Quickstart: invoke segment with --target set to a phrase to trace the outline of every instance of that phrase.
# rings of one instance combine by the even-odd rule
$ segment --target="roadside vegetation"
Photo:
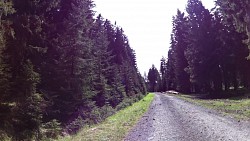
[[[248,92],[249,93],[242,94],[239,96],[235,96],[235,94],[232,94],[232,96],[227,98],[220,98],[210,99],[195,95],[190,95],[182,94],[174,95],[182,99],[190,102],[199,105],[203,106],[207,108],[216,110],[225,115],[231,116],[239,120],[250,120],[250,93]]]
[[[91,0],[59,0],[41,1],[27,0],[23,1],[17,0],[0,0],[0,7],[1,11],[0,18],[0,141],[4,140],[22,141],[55,139],[62,134],[75,134],[78,130],[87,125],[99,123],[117,111],[139,100],[147,94],[145,83],[137,67],[135,51],[130,46],[128,37],[122,28],[101,16],[101,14],[96,15],[94,9],[95,3]]]
[[[127,135],[129,131],[137,122],[148,109],[155,95],[151,93],[149,94],[139,101],[126,108],[121,110],[112,116],[108,117],[105,121],[99,124],[88,127],[83,128],[79,133],[73,136],[68,136],[60,139],[60,141],[101,141],[99,140],[105,141],[112,140],[116,141],[123,140],[126,135]]]

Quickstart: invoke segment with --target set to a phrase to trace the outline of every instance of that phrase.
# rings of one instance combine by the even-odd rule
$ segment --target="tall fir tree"
[[[163,57],[162,56],[160,67],[161,78],[162,82],[161,91],[164,91],[164,93],[167,89],[167,60]]]
[[[79,116],[78,110],[81,106],[83,110],[90,111],[92,103],[91,98],[95,95],[93,86],[92,85],[93,78],[92,75],[93,63],[91,51],[93,46],[93,42],[91,40],[89,36],[94,21],[92,8],[93,6],[92,1],[87,0],[83,1],[62,1],[60,4],[60,9],[57,10],[59,15],[64,14],[64,18],[56,23],[56,27],[57,31],[55,31],[56,35],[50,43],[52,45],[50,49],[49,48],[47,53],[48,57],[46,61],[49,61],[44,64],[44,69],[48,69],[48,71],[43,70],[44,74],[43,89],[51,103],[47,110],[50,111],[48,117],[51,120],[55,118],[64,123],[70,122]],[[83,115],[81,116],[85,117],[88,115]]]
[[[7,102],[12,103],[11,112],[8,116],[9,117],[8,121],[10,125],[8,129],[13,136],[15,140],[20,140],[28,138],[32,139],[38,139],[39,137],[34,135],[39,134],[42,120],[42,106],[43,98],[41,94],[37,90],[37,85],[40,81],[39,68],[36,63],[38,59],[36,56],[40,56],[43,52],[45,48],[43,41],[44,37],[42,33],[43,16],[43,12],[45,12],[44,5],[39,2],[31,1],[21,1],[23,2],[13,0],[13,7],[16,11],[10,16],[5,16],[10,22],[13,32],[12,36],[8,36],[8,38],[5,43],[6,47],[5,46],[4,56],[8,58],[3,62],[9,66],[8,73],[9,76],[7,80],[10,84],[9,86],[10,88],[7,95]]]
[[[187,46],[188,44],[186,40],[188,29],[187,20],[183,13],[179,10],[177,10],[177,14],[176,17],[173,18],[173,39],[175,40],[175,44],[171,47],[174,51],[174,52],[173,56],[175,61],[174,65],[175,69],[174,68],[175,74],[175,78],[177,87],[176,89],[181,92],[188,93],[190,92],[190,82],[188,73],[184,70],[188,67],[188,63],[186,58],[185,57],[185,53],[187,49]]]
[[[149,70],[148,74],[149,86],[148,90],[152,92],[156,92],[160,90],[160,84],[161,82],[160,75],[157,69],[153,64],[152,66]]]
[[[0,140],[2,140],[2,133],[14,140],[44,140],[44,137],[56,137],[61,131],[61,126],[67,133],[74,133],[84,125],[99,122],[114,112],[137,100],[146,92],[144,81],[138,71],[136,64],[136,58],[134,50],[130,47],[128,39],[121,28],[113,25],[107,20],[104,22],[103,18],[99,15],[95,20],[93,11],[94,3],[90,0],[85,0],[81,1],[77,0],[48,0],[40,1],[26,0],[22,1],[16,0],[0,2],[1,11],[0,16],[0,92],[0,108],[1,112],[0,117],[1,122],[0,129],[1,136]]]
[[[237,30],[238,31],[247,35],[247,39],[242,40],[244,41],[244,42],[248,47],[250,50],[250,4],[249,0],[217,0],[216,3],[217,6],[219,6],[218,10],[223,14],[223,18],[229,23],[231,23],[233,22],[235,27]],[[249,55],[248,58],[250,57]]]
[[[210,82],[212,81],[211,78],[211,74],[209,68],[212,68],[217,69],[219,65],[213,64],[212,58],[214,57],[210,54],[214,51],[214,38],[211,33],[212,23],[212,16],[208,10],[202,5],[201,1],[197,0],[189,0],[186,8],[188,15],[188,25],[191,27],[188,33],[188,39],[187,37],[188,46],[187,50],[185,54],[188,61],[189,67],[188,65],[187,72],[189,73],[191,82],[193,84],[193,88],[195,92],[200,92],[198,91],[207,92],[211,91]]]
[[[95,78],[94,83],[95,89],[97,92],[97,94],[94,99],[95,99],[96,103],[99,107],[101,107],[108,103],[109,103],[110,99],[112,99],[111,92],[111,86],[107,83],[108,79],[107,80],[108,74],[108,73],[112,67],[110,63],[110,61],[112,57],[110,57],[111,53],[111,52],[108,51],[108,45],[109,43],[107,37],[107,33],[104,27],[104,23],[103,19],[101,15],[100,15],[96,18],[94,29],[93,27],[91,37],[93,41],[94,39],[93,54],[93,60],[95,60],[94,64],[95,68],[94,70],[95,70],[94,74],[96,75]]]
[[[176,85],[175,69],[174,65],[175,63],[174,52],[173,47],[174,49],[175,43],[176,43],[172,34],[171,35],[171,41],[170,45],[171,44],[170,48],[168,52],[168,58],[166,66],[166,78],[167,90],[176,90],[176,87],[177,83]]]

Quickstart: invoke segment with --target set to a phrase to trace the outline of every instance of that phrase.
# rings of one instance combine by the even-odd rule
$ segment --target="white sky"
[[[130,45],[136,52],[137,64],[138,68],[143,76],[145,71],[147,73],[149,69],[153,63],[159,70],[160,64],[160,60],[162,56],[167,57],[168,50],[170,45],[170,36],[172,29],[172,16],[176,15],[178,7],[182,11],[184,11],[188,0],[93,0],[96,5],[95,10],[98,14],[100,13],[105,18],[109,19],[112,23],[116,22],[118,26],[122,27],[125,33],[128,37]],[[206,8],[210,9],[214,7],[214,0],[202,0],[203,4]]]

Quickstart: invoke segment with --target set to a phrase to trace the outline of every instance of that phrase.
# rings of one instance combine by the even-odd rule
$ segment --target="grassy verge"
[[[121,110],[114,115],[106,119],[104,122],[97,125],[94,125],[90,127],[83,128],[77,135],[65,137],[60,139],[60,141],[108,141],[112,140],[115,141],[119,141],[123,140],[126,135],[129,131],[137,122],[141,117],[148,109],[150,104],[154,97],[154,94],[148,94],[148,95],[138,102],[134,103],[133,105]]]
[[[233,97],[225,99],[201,99],[194,97],[196,96],[188,95],[181,94],[176,96],[182,99],[208,108],[216,110],[225,115],[233,116],[233,117],[238,119],[241,120],[250,120],[250,99],[249,99],[245,97]]]

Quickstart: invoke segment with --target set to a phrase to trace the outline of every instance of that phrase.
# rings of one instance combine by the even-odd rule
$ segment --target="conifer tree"
[[[177,86],[176,82],[175,71],[174,63],[175,65],[174,51],[173,49],[175,45],[175,41],[173,37],[173,35],[171,35],[171,44],[170,48],[168,52],[168,58],[166,68],[166,78],[167,90],[176,90],[176,84]]]
[[[38,68],[36,65],[37,59],[39,59],[34,56],[38,56],[43,52],[44,48],[42,30],[42,26],[43,16],[41,12],[42,10],[41,6],[39,2],[29,1],[21,1],[23,2],[13,0],[13,7],[16,11],[10,16],[5,16],[5,21],[9,21],[10,26],[5,29],[9,29],[13,28],[12,34],[6,36],[5,48],[3,52],[4,56],[2,60],[6,67],[7,65],[9,69],[5,68],[5,76],[5,80],[9,83],[9,90],[3,90],[6,92],[5,97],[6,103],[12,103],[8,105],[13,105],[8,116],[7,114],[9,126],[7,130],[13,135],[15,140],[32,139],[38,139],[38,136],[34,136],[39,133],[42,120],[42,105],[43,99],[41,95],[37,90],[37,85],[40,80],[40,76],[38,72]],[[5,8],[7,10],[13,10],[11,7]],[[11,3],[6,1],[9,5]]]
[[[223,18],[229,23],[234,23],[234,25],[239,32],[244,33],[247,35],[247,39],[243,40],[246,45],[248,45],[249,50],[250,48],[250,4],[249,0],[217,0],[215,4],[219,6],[218,10],[223,14]],[[249,55],[248,58],[250,57]]]
[[[94,13],[92,9],[94,5],[91,0],[47,0],[41,1],[25,0],[23,1],[17,0],[11,1],[1,1],[0,6],[1,10],[0,17],[0,109],[1,112],[0,117],[1,122],[0,127],[1,139],[2,141],[2,133],[14,140],[43,140],[47,137],[56,137],[60,133],[62,128],[69,133],[74,133],[79,129],[86,124],[95,123],[99,122],[114,112],[141,98],[141,95],[146,93],[145,84],[137,69],[135,51],[129,46],[129,41],[121,28],[113,25],[107,19],[105,22],[101,16],[94,18]]]
[[[161,78],[162,82],[161,91],[164,91],[164,93],[167,89],[167,60],[163,57],[162,56],[160,67]]]
[[[11,28],[11,23],[9,19],[7,17],[15,12],[12,2],[1,1],[0,4],[0,8],[2,9],[0,17],[0,112],[1,110],[0,119],[1,123],[0,127],[0,131],[2,135],[6,134],[9,135],[12,130],[9,128],[13,128],[9,126],[11,123],[11,110],[12,106],[10,105],[11,101],[10,102],[11,96],[10,98],[11,92],[11,82],[9,81],[11,78],[10,65],[8,61],[9,60],[9,56],[6,51],[7,49],[7,43],[9,38],[14,36],[13,33],[13,28]],[[3,140],[1,136],[0,135],[0,140]]]
[[[188,33],[188,40],[187,38],[188,45],[187,50],[185,54],[188,61],[189,67],[188,65],[187,72],[189,73],[191,82],[194,85],[196,93],[197,92],[201,91],[205,92],[209,92],[211,87],[210,86],[211,76],[209,68],[214,68],[215,70],[217,66],[213,64],[210,64],[213,62],[210,60],[214,58],[211,56],[211,52],[215,51],[214,50],[213,44],[214,42],[214,38],[216,37],[211,36],[212,19],[212,17],[208,10],[202,5],[201,1],[197,0],[188,0],[188,4],[186,9],[188,14],[188,25],[191,27]]]
[[[186,58],[185,57],[185,53],[187,49],[187,46],[188,44],[186,40],[188,29],[187,20],[183,13],[181,11],[177,10],[177,14],[176,17],[173,18],[173,39],[175,40],[175,44],[172,46],[173,52],[173,56],[175,61],[174,65],[175,77],[177,87],[176,89],[181,92],[188,93],[190,92],[190,82],[188,73],[184,70],[188,67],[188,63]]]
[[[154,92],[155,92],[159,91],[160,81],[160,76],[158,71],[157,68],[156,69],[154,65],[152,65],[152,66],[149,70],[148,74],[149,86],[149,91]]]
[[[109,99],[111,99],[111,91],[110,93],[111,86],[107,84],[108,71],[109,72],[111,68],[110,61],[111,59],[110,54],[112,53],[108,52],[108,45],[109,43],[107,37],[107,33],[104,28],[104,23],[103,19],[101,15],[99,15],[96,20],[94,25],[95,25],[92,30],[91,37],[93,41],[94,39],[93,53],[93,57],[95,70],[93,75],[95,75],[94,86],[97,93],[97,94],[94,99],[95,99],[96,103],[99,107],[101,107],[108,103],[109,103]]]
[[[93,11],[91,10],[93,6],[92,1],[87,0],[85,1],[62,1],[60,7],[63,9],[58,9],[59,14],[64,14],[65,18],[57,23],[56,24],[56,31],[57,36],[53,38],[51,48],[47,51],[48,58],[48,62],[44,65],[44,69],[49,69],[48,73],[43,69],[44,73],[45,71],[43,85],[48,97],[53,104],[49,107],[50,112],[49,118],[61,120],[59,121],[64,122],[68,122],[68,120],[73,119],[78,117],[77,109],[82,106],[85,107],[81,110],[90,110],[88,107],[90,100],[94,95],[92,83],[93,79],[91,76],[93,68],[93,62],[91,59],[91,51],[93,44],[89,36],[93,23]],[[63,28],[65,30],[60,30]]]

